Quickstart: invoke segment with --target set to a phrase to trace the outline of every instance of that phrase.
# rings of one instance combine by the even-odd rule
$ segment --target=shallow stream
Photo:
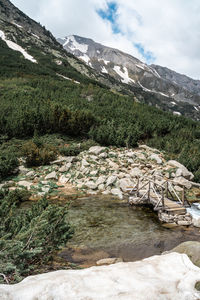
[[[182,242],[189,240],[195,240],[200,241],[200,234],[198,229],[182,227],[178,227],[171,229],[166,228],[161,225],[156,215],[151,208],[145,207],[139,207],[129,206],[126,201],[119,200],[115,197],[107,196],[101,197],[96,196],[92,197],[72,200],[69,216],[70,222],[74,225],[75,233],[68,245],[60,254],[60,256],[74,263],[84,266],[93,265],[99,259],[109,257],[121,257],[125,261],[132,261],[153,255],[158,254],[171,249]]]

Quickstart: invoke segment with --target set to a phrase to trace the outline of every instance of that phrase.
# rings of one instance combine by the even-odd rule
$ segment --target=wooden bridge
[[[146,177],[138,178],[136,186],[128,188],[127,191],[130,195],[129,200],[129,204],[152,204],[155,211],[165,212],[169,214],[176,215],[174,214],[182,215],[187,213],[186,208],[190,206],[187,201],[185,195],[185,189],[182,185],[182,196],[178,195],[173,186],[172,182],[169,180],[164,180],[162,177],[162,182],[161,184],[155,181],[158,176],[154,176],[153,180]],[[143,179],[145,178],[147,182],[141,185],[141,179]]]

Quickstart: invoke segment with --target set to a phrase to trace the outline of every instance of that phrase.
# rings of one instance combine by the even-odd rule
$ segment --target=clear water
[[[168,229],[162,226],[158,220],[156,213],[153,212],[151,208],[129,206],[126,201],[122,201],[114,197],[99,197],[98,196],[73,200],[70,210],[69,218],[75,229],[75,233],[72,239],[69,243],[67,249],[65,249],[62,256],[72,261],[76,262],[72,254],[79,248],[79,256],[82,255],[82,262],[84,262],[84,253],[87,257],[90,252],[92,256],[94,252],[101,250],[109,257],[122,257],[124,261],[131,261],[158,254],[171,249],[183,241],[192,240],[200,240],[200,236],[199,231],[191,228],[182,228],[178,227],[173,229]]]

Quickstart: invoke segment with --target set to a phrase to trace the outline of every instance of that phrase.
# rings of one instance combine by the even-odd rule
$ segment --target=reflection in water
[[[159,254],[174,247],[181,242],[188,240],[200,240],[200,236],[198,231],[191,228],[187,229],[180,228],[170,229],[164,228],[159,222],[156,214],[150,208],[144,207],[131,207],[126,203],[114,197],[98,197],[92,197],[73,200],[69,213],[70,221],[75,226],[75,233],[72,239],[68,244],[72,249],[78,249],[80,255],[92,253],[96,248],[96,253],[100,251],[108,256],[121,257],[126,261],[130,261],[150,256],[155,254]],[[72,257],[71,253],[66,250],[63,256]]]

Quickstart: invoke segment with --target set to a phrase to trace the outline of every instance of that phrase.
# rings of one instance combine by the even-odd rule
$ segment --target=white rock
[[[85,186],[90,189],[93,190],[97,189],[97,184],[92,181],[89,181],[85,183]]]
[[[94,170],[90,172],[90,175],[95,176],[97,175],[98,171],[99,170]]]
[[[32,185],[32,182],[24,181],[20,181],[19,180],[18,185],[23,186],[27,188],[29,190]]]
[[[88,167],[90,164],[85,160],[87,159],[83,159],[81,162],[82,166],[84,167]]]
[[[116,188],[112,189],[111,190],[111,194],[119,197],[119,199],[123,199],[123,195],[120,189]]]
[[[119,185],[120,189],[124,192],[127,192],[127,188],[133,186],[134,185],[133,181],[129,180],[131,179],[125,178],[127,179],[123,178],[125,179],[120,179],[119,181]]]
[[[99,191],[103,191],[105,189],[105,185],[104,184],[100,184],[98,187],[98,188]]]
[[[134,158],[135,157],[135,153],[131,151],[126,153],[125,152],[125,156],[130,158]],[[123,155],[122,157],[124,157]]]
[[[192,183],[186,179],[182,177],[177,177],[173,179],[173,181],[176,185],[180,185],[186,187],[188,189],[190,189],[192,187]]]
[[[100,158],[107,158],[108,156],[109,155],[105,152],[104,152],[100,154],[99,157]]]
[[[200,293],[194,287],[196,282],[200,280],[200,269],[191,262],[186,254],[172,253],[159,256],[155,256],[136,262],[119,263],[106,266],[97,266],[86,269],[78,270],[62,270],[28,277],[18,284],[8,285],[0,285],[0,290],[1,300],[23,300],[46,299],[73,300],[77,299],[106,300],[171,300],[196,300],[200,299]]]
[[[26,173],[26,176],[29,177],[33,177],[35,174],[35,172],[33,171],[28,171],[30,172]]]
[[[143,153],[139,152],[135,152],[136,156],[140,159],[142,160],[146,160],[146,157]]]
[[[106,179],[106,176],[101,176],[97,179],[96,184],[99,185],[105,183]]]
[[[110,186],[110,185],[114,184],[114,183],[117,179],[117,177],[115,176],[112,176],[108,177],[108,178],[106,182],[106,186]]]
[[[144,175],[143,174],[141,170],[137,167],[133,168],[130,172],[130,174],[132,177],[136,177]]]
[[[69,180],[69,178],[68,178],[63,175],[61,175],[59,179],[59,183],[64,184],[66,184]]]
[[[122,258],[103,258],[105,259],[101,259],[96,262],[96,265],[100,266],[103,265],[108,265],[117,263],[122,262],[123,262]]]
[[[112,169],[117,170],[119,167],[120,166],[116,163],[110,160],[107,160],[107,161],[109,165]]]
[[[49,185],[48,187],[42,187],[42,192],[48,193],[50,189]]]
[[[105,149],[107,148],[98,146],[94,146],[90,148],[88,152],[92,154],[98,155],[99,154],[104,151],[105,151]]]
[[[23,165],[20,165],[18,169],[21,174],[25,174],[29,172],[29,169],[25,168]]]
[[[57,177],[57,175],[55,171],[54,171],[50,173],[44,178],[47,180],[52,179],[56,179]]]
[[[162,160],[157,154],[153,154],[149,157],[151,160],[155,160],[157,163],[158,164],[162,164]]]
[[[64,172],[68,172],[72,165],[71,163],[68,163],[64,165],[60,168],[59,169],[58,171],[62,173]]]
[[[187,179],[192,180],[194,177],[194,175],[190,172],[188,170],[185,166],[174,160],[171,160],[166,163],[166,164],[176,168],[181,169],[178,171],[178,175],[175,176],[182,176]]]

